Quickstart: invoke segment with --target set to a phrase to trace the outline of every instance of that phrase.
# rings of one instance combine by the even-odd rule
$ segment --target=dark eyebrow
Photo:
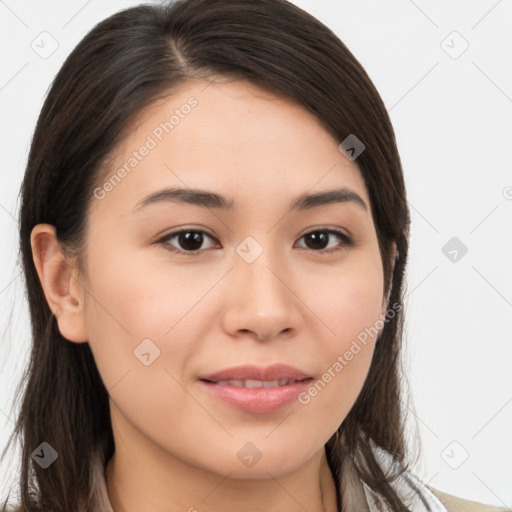
[[[149,195],[138,202],[133,211],[136,211],[153,204],[163,202],[169,202],[184,203],[209,208],[231,210],[234,206],[234,201],[216,193],[202,190],[194,189],[166,188]]]
[[[150,205],[162,202],[169,202],[184,203],[198,206],[208,208],[228,210],[232,210],[234,206],[234,200],[223,196],[216,193],[202,190],[194,189],[167,188],[153,193],[138,202],[133,211],[136,211]],[[349,202],[361,206],[364,210],[368,210],[367,203],[354,191],[343,187],[337,189],[311,194],[303,194],[296,198],[291,205],[290,210],[297,210],[301,211],[328,204]]]
[[[303,210],[334,203],[339,203],[350,202],[360,206],[367,211],[368,209],[366,202],[354,190],[343,187],[337,189],[311,194],[304,194],[298,197],[293,203],[290,210]]]

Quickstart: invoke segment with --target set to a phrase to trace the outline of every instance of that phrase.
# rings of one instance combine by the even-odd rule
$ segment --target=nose
[[[265,251],[253,262],[249,263],[242,258],[235,258],[235,267],[230,273],[230,280],[229,289],[224,307],[222,319],[224,330],[234,337],[250,334],[259,340],[269,340],[279,337],[288,337],[297,333],[303,318],[296,306],[300,301],[293,289],[297,287],[291,273],[283,259],[282,255],[271,256],[270,252]]]

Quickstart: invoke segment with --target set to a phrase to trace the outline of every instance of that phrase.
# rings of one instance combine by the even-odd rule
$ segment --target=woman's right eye
[[[205,232],[200,230],[185,229],[171,233],[160,239],[157,243],[162,243],[166,249],[175,252],[190,255],[194,255],[198,254],[204,241],[205,236],[213,240],[213,238]],[[176,247],[169,241],[176,240],[176,242],[182,249]]]

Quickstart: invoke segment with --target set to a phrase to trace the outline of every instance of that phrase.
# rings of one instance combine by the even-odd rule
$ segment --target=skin
[[[53,226],[41,223],[31,232],[34,261],[47,299],[63,336],[73,343],[88,342],[109,395],[116,451],[106,470],[108,494],[115,511],[238,511],[243,507],[255,511],[337,511],[334,481],[327,464],[324,446],[348,414],[366,379],[374,348],[375,337],[306,405],[296,402],[274,413],[252,414],[237,409],[207,394],[196,380],[202,375],[240,364],[267,366],[279,361],[297,367],[318,380],[365,328],[373,326],[388,307],[383,293],[383,272],[367,189],[358,167],[338,150],[339,142],[306,109],[243,81],[220,84],[194,81],[144,110],[118,150],[109,176],[142,146],[154,129],[192,96],[199,102],[103,199],[91,198],[84,276],[78,274],[76,261],[60,252]],[[160,202],[134,212],[137,203],[149,194],[168,186],[205,189],[234,199],[232,212],[181,203]],[[301,211],[290,211],[290,203],[299,195],[338,188],[349,187],[367,203],[367,211],[353,202],[335,203]],[[197,255],[178,254],[169,249],[188,250],[177,238],[157,241],[183,227],[206,232]],[[327,226],[351,235],[357,244],[348,246],[333,234],[319,247],[304,235]],[[160,355],[146,367],[133,352],[146,337],[160,349]],[[250,235],[264,251],[250,264],[235,250]],[[262,455],[251,468],[242,463],[236,453],[250,441]],[[338,249],[320,254],[319,249]]]

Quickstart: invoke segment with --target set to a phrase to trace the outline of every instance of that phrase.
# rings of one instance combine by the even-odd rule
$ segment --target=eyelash
[[[301,236],[299,240],[308,235],[315,233],[325,233],[336,236],[342,240],[342,246],[328,249],[317,250],[302,247],[309,252],[319,254],[332,253],[341,250],[345,250],[356,245],[353,239],[341,231],[335,229],[324,227],[320,227],[306,233]],[[183,233],[187,233],[191,232],[204,234],[216,241],[216,239],[203,230],[189,228],[169,233],[155,243],[164,245],[165,249],[175,253],[182,254],[189,256],[198,256],[203,250],[187,251],[180,250],[169,244],[169,240],[174,238]]]

